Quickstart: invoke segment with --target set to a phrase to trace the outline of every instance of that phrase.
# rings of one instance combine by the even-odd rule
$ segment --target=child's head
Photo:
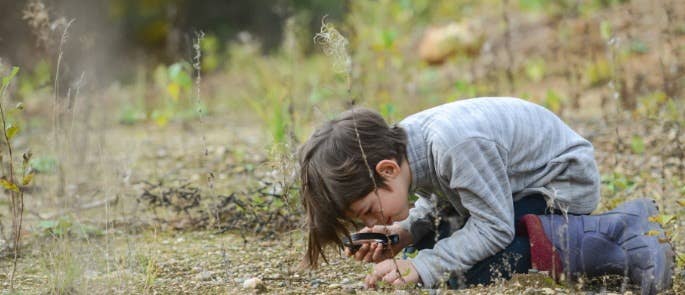
[[[381,205],[376,200],[381,197],[381,203],[388,204],[383,218],[393,217],[393,219],[406,218],[408,182],[401,179],[409,173],[406,161],[406,134],[400,127],[388,125],[378,113],[367,109],[357,108],[342,113],[339,118],[328,121],[317,129],[306,143],[301,146],[299,151],[300,171],[302,186],[302,200],[307,216],[307,223],[309,234],[305,262],[310,266],[316,266],[319,256],[323,256],[323,247],[331,242],[341,246],[341,237],[349,235],[347,226],[352,224],[352,219],[360,219],[368,226],[377,223],[385,224],[391,220],[380,220]],[[379,197],[371,198],[374,191],[374,182],[367,167],[371,168],[373,177],[379,191]],[[361,148],[366,156],[367,164],[365,164]],[[404,168],[400,172],[400,164]],[[372,215],[379,217],[367,218]]]

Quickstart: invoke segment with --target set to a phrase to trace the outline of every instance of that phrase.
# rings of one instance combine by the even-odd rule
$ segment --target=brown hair
[[[319,127],[299,149],[300,176],[302,188],[301,193],[302,202],[307,216],[308,241],[304,264],[316,268],[319,256],[327,261],[323,251],[324,246],[333,243],[342,248],[341,236],[349,236],[348,226],[353,226],[352,222],[345,214],[351,203],[367,195],[375,189],[367,166],[371,168],[376,185],[381,189],[387,185],[375,169],[376,164],[383,159],[394,159],[401,162],[406,156],[406,134],[403,129],[395,125],[389,126],[377,112],[362,108],[355,108],[342,113],[339,118],[331,120]],[[368,163],[364,163],[364,154]]]

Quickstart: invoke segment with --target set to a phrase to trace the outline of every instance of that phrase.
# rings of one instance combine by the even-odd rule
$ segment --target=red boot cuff
[[[554,247],[550,240],[545,233],[541,222],[538,215],[528,214],[521,217],[521,221],[528,235],[530,244],[531,260],[532,267],[540,271],[548,271],[556,279],[558,279],[563,271],[562,261],[558,252],[554,251]]]

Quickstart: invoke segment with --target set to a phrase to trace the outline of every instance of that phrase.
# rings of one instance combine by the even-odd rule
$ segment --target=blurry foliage
[[[56,170],[58,161],[55,157],[47,156],[39,156],[41,157],[36,157],[30,160],[29,164],[32,170],[38,173],[52,173]]]
[[[618,172],[602,175],[601,179],[602,183],[609,192],[611,196],[617,193],[626,191],[627,192],[631,191],[635,186],[636,182],[628,176],[624,174]]]
[[[158,51],[176,46],[180,51],[171,53],[172,58],[178,58],[183,52],[183,44],[169,44],[169,42],[184,42],[182,34],[195,30],[202,30],[213,34],[203,45],[203,50],[220,51],[225,48],[225,44],[216,41],[234,39],[241,31],[249,32],[258,37],[265,50],[276,49],[283,39],[281,28],[287,18],[296,15],[307,15],[306,26],[312,28],[317,26],[322,15],[340,19],[345,11],[345,2],[318,0],[296,0],[276,1],[260,0],[250,1],[228,0],[209,0],[201,1],[179,0],[108,0],[108,9],[110,18],[134,38],[135,42],[149,49]],[[209,58],[206,65],[211,71],[212,63],[220,61]]]
[[[45,220],[41,221],[36,225],[42,235],[53,237],[58,237],[75,236],[81,238],[86,238],[94,236],[101,236],[105,233],[100,229],[93,226],[79,223],[67,217],[62,217],[56,220]]]
[[[542,58],[535,58],[528,61],[525,65],[525,72],[527,77],[532,81],[536,83],[541,81],[544,77],[546,73],[545,62]]]
[[[183,61],[168,65],[158,65],[152,73],[155,88],[151,92],[156,99],[149,105],[145,105],[137,99],[125,103],[120,107],[119,116],[119,122],[123,124],[133,124],[146,119],[150,119],[160,126],[165,126],[172,120],[184,120],[196,118],[202,113],[206,113],[207,107],[201,103],[198,105],[195,99],[193,73],[193,68],[188,62]]]
[[[46,59],[41,59],[33,68],[30,72],[24,74],[19,80],[19,86],[18,93],[20,98],[26,98],[37,95],[48,94],[52,91],[51,87],[52,77],[52,69],[50,64]]]
[[[566,99],[561,96],[555,91],[551,89],[550,88],[547,92],[547,93],[543,102],[543,105],[552,111],[556,113],[561,113],[562,108],[566,100]]]
[[[600,86],[610,81],[613,75],[613,72],[609,61],[603,58],[599,58],[595,61],[591,61],[585,66],[584,75],[584,81],[588,86],[593,87]]]
[[[219,67],[221,58],[222,58],[219,54],[220,45],[219,40],[215,35],[209,34],[203,38],[200,45],[202,54],[201,69],[206,72],[212,72]]]

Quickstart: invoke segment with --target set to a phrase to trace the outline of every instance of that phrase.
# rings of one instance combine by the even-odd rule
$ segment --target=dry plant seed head
[[[347,53],[348,40],[335,29],[333,25],[325,23],[325,17],[323,18],[320,32],[315,35],[313,39],[315,43],[322,49],[325,55],[333,58],[333,68],[335,72],[349,74],[351,73],[351,58],[348,52]]]
[[[22,19],[26,20],[32,32],[37,39],[39,46],[42,46],[46,48],[49,46],[50,38],[50,18],[47,9],[42,1],[38,0],[33,0],[28,3],[23,11]]]
[[[26,21],[37,41],[37,45],[41,48],[48,49],[53,48],[55,44],[60,32],[68,25],[68,21],[63,17],[58,18],[55,20],[51,20],[48,8],[46,6],[41,0],[31,0],[22,12],[22,19]]]

